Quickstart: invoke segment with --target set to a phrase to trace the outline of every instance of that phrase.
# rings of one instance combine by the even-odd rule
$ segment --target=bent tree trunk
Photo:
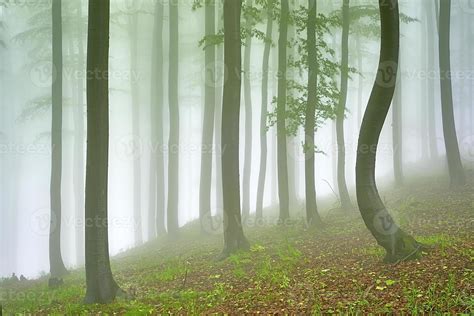
[[[269,70],[269,60],[272,42],[273,22],[273,0],[268,0],[267,5],[267,23],[262,68],[262,101],[261,106],[260,129],[260,144],[261,148],[260,161],[260,168],[259,172],[257,193],[256,212],[256,218],[263,218],[263,199],[266,179],[267,159],[267,129],[268,101]]]
[[[317,76],[317,71],[318,63],[317,58],[316,35],[317,9],[317,0],[308,0],[307,40],[308,46],[308,64],[309,68],[308,77],[308,95],[306,111],[305,132],[305,183],[306,205],[306,214],[308,225],[320,224],[322,222],[317,210],[315,180],[315,144],[314,140],[315,128],[315,114],[317,102],[317,87],[318,83]]]
[[[352,209],[352,205],[347,188],[345,172],[345,152],[344,125],[348,88],[349,56],[349,37],[350,13],[349,0],[344,0],[342,12],[343,16],[342,42],[341,71],[341,85],[340,98],[337,110],[336,127],[337,146],[338,150],[337,171],[337,179],[338,187],[341,203],[341,207],[346,210]]]
[[[163,76],[164,72],[163,65],[163,25],[164,7],[161,1],[157,1],[155,5],[155,10],[152,53],[151,94],[151,131],[152,149],[150,163],[150,186],[149,215],[149,238],[151,239],[157,236],[162,236],[166,233],[165,222],[165,184],[164,171],[163,134]]]
[[[86,254],[85,263],[87,291],[85,297],[85,303],[89,304],[96,303],[109,303],[114,300],[120,289],[113,278],[110,266],[107,217],[108,211],[107,195],[108,185],[108,157],[109,135],[109,86],[107,76],[89,76],[87,80],[87,120],[88,124],[87,135],[86,189],[85,200],[85,244]],[[110,0],[89,0],[89,9],[88,41],[87,50],[87,73],[95,73],[104,74],[108,72],[109,58],[109,34]]]
[[[50,192],[51,214],[50,226],[49,247],[50,273],[52,278],[60,277],[67,273],[61,254],[61,219],[62,215],[61,206],[61,188],[62,166],[62,69],[63,65],[62,48],[62,27],[61,0],[54,0],[52,4],[53,41],[53,66],[52,73],[57,75],[53,78],[52,91],[52,127],[51,134],[52,148],[51,175]]]
[[[288,175],[287,150],[286,121],[287,77],[287,43],[288,33],[289,11],[289,5],[288,0],[281,0],[280,33],[278,47],[279,52],[278,61],[278,83],[277,118],[277,143],[278,185],[280,216],[280,221],[283,221],[289,218],[289,198]]]
[[[455,187],[465,185],[466,181],[460,155],[456,131],[453,107],[453,100],[452,85],[450,77],[451,70],[450,59],[450,22],[451,0],[445,0],[440,2],[439,29],[439,57],[440,61],[442,114],[443,129],[449,173],[451,181],[451,186]]]
[[[178,18],[178,2],[170,2],[169,6],[170,16],[169,14],[170,31],[169,68],[169,102],[170,124],[169,146],[168,173],[168,196],[167,219],[168,233],[171,238],[177,238],[179,228],[178,217],[178,210],[179,170],[179,104],[178,97],[179,45]]]
[[[224,248],[221,257],[226,257],[237,250],[249,248],[249,244],[244,235],[241,218],[239,174],[239,126],[241,87],[241,55],[240,28],[241,2],[233,0],[225,0],[224,5],[224,51],[225,77],[227,79],[224,83],[222,114],[222,148],[226,148],[222,153],[223,202],[224,204]]]
[[[395,88],[397,73],[399,50],[399,21],[398,0],[390,2],[394,5],[387,5],[386,0],[379,0],[381,19],[381,47],[379,67],[376,79],[363,120],[359,138],[356,168],[356,184],[358,203],[362,217],[367,227],[375,238],[378,244],[386,250],[385,262],[396,262],[418,257],[421,255],[422,246],[413,238],[399,228],[387,210],[379,195],[375,179],[375,173],[376,151],[382,129],[390,107]]]
[[[210,218],[211,220],[211,192],[212,170],[212,145],[214,129],[214,116],[216,100],[216,89],[213,79],[216,69],[216,49],[215,45],[207,45],[205,51],[205,71],[206,69],[204,112],[202,142],[201,164],[200,187],[200,198],[199,213],[200,217],[201,233],[205,233],[207,228],[211,227]],[[205,36],[211,36],[215,34],[215,4],[205,1]]]

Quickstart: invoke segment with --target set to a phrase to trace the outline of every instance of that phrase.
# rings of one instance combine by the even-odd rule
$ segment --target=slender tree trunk
[[[315,113],[318,101],[317,90],[318,81],[317,74],[318,65],[316,39],[317,7],[317,0],[308,0],[307,40],[308,46],[308,63],[309,67],[308,74],[308,95],[306,111],[305,130],[305,183],[306,205],[306,214],[308,225],[320,224],[321,220],[317,208],[316,197],[315,174],[315,143],[314,139],[315,133]]]
[[[403,89],[403,84],[401,68],[400,64],[401,60],[399,55],[399,61],[397,81],[395,90],[395,94],[392,107],[392,134],[393,156],[393,163],[395,183],[398,187],[399,186],[403,185],[404,180],[403,165],[403,143],[402,120]]]
[[[168,197],[167,220],[168,235],[173,238],[177,237],[179,227],[178,206],[179,202],[178,198],[179,184],[179,130],[180,126],[179,119],[178,80],[179,74],[179,33],[178,29],[179,25],[178,6],[178,2],[169,2],[170,12],[169,20],[170,26],[170,38],[169,61],[169,102],[170,124],[169,147],[168,174]]]
[[[279,75],[278,84],[277,119],[277,137],[278,173],[278,185],[280,216],[280,221],[283,221],[289,218],[289,199],[288,176],[287,150],[286,133],[286,114],[287,84],[287,46],[288,32],[289,10],[289,5],[288,0],[282,0],[281,3],[280,29],[279,42],[278,46],[279,48],[278,77]]]
[[[397,74],[399,50],[399,21],[398,0],[392,1],[390,6],[385,4],[385,0],[379,0],[381,19],[381,46],[379,67],[374,85],[363,120],[359,138],[356,168],[356,180],[357,196],[360,212],[367,227],[375,238],[378,244],[386,250],[385,262],[396,262],[415,258],[421,255],[422,246],[398,227],[384,205],[378,193],[375,178],[375,172],[376,150],[382,129],[391,104],[395,88]]]
[[[107,196],[108,188],[108,157],[109,135],[109,86],[107,76],[89,76],[87,80],[87,152],[86,175],[85,215],[86,281],[87,289],[85,297],[85,303],[110,303],[119,293],[120,289],[113,278],[110,266],[107,217],[108,209]],[[109,56],[109,34],[110,0],[89,0],[89,15],[87,57],[87,73],[95,73],[104,74],[108,72]]]
[[[52,73],[56,75],[53,81],[52,90],[52,121],[51,138],[52,142],[51,146],[52,150],[51,175],[50,193],[51,211],[49,249],[50,271],[52,278],[61,277],[67,273],[61,254],[61,220],[62,216],[61,205],[61,189],[62,167],[62,70],[63,66],[62,45],[62,25],[61,0],[54,0],[52,4],[53,38],[53,66]]]
[[[261,106],[260,129],[260,144],[261,148],[260,159],[260,166],[257,192],[256,215],[257,218],[263,218],[263,201],[266,177],[267,161],[267,134],[268,96],[269,74],[269,68],[270,54],[272,42],[273,24],[273,0],[269,0],[267,3],[267,16],[266,38],[262,66],[262,101]]]
[[[466,181],[460,155],[455,124],[453,106],[452,83],[449,75],[451,72],[450,49],[450,26],[451,4],[451,0],[443,0],[440,4],[439,29],[439,55],[440,60],[442,115],[443,129],[449,173],[451,181],[451,186],[455,187],[465,185]]]
[[[200,215],[201,233],[206,233],[206,229],[209,229],[211,216],[211,193],[212,171],[212,145],[214,130],[214,119],[216,99],[216,89],[214,79],[216,71],[216,50],[215,45],[207,45],[205,52],[205,67],[206,71],[205,90],[205,97],[203,125],[202,144],[201,165],[200,188],[200,202],[199,209]],[[216,33],[215,26],[215,3],[205,2],[205,36],[211,36]]]
[[[141,205],[141,159],[140,155],[135,155],[133,162],[133,201],[134,227],[133,225],[134,232],[135,246],[141,245],[143,242],[142,232]],[[138,29],[138,14],[135,12],[129,16],[130,59],[130,68],[131,74],[137,71]],[[132,128],[134,140],[138,141],[140,138],[140,119],[139,96],[139,89],[138,84],[132,75],[130,82],[132,105]]]
[[[346,182],[345,169],[345,147],[344,124],[346,108],[348,86],[349,56],[349,41],[350,11],[349,0],[343,0],[343,7],[342,11],[343,15],[343,20],[341,66],[341,85],[340,98],[337,111],[336,126],[337,145],[338,151],[337,174],[337,179],[339,192],[341,203],[341,207],[346,210],[351,209],[352,205],[348,191]]]
[[[250,180],[251,174],[252,152],[252,103],[251,90],[250,71],[251,53],[252,37],[251,33],[253,25],[253,21],[251,16],[246,16],[246,29],[248,33],[245,42],[244,65],[244,89],[245,111],[245,141],[243,174],[242,189],[242,214],[245,219],[250,215]],[[252,5],[252,0],[247,0],[246,5],[251,8]]]
[[[75,208],[75,215],[77,220],[84,217],[84,195],[85,183],[84,176],[85,172],[84,153],[85,128],[84,125],[84,83],[85,78],[79,77],[77,80],[77,104],[74,110],[74,127],[75,131],[74,136],[74,155],[73,159],[74,169],[73,177]],[[83,36],[83,28],[82,2],[78,1],[77,11],[79,18],[79,23],[77,35],[78,51],[78,63],[81,71],[85,70],[85,62]],[[82,265],[84,262],[84,226],[75,224],[75,235],[76,261],[78,265]]]
[[[216,185],[215,191],[216,212],[219,216],[223,215],[223,200],[222,167],[222,151],[226,149],[221,148],[222,139],[221,135],[222,111],[222,97],[224,80],[223,79],[223,73],[216,72],[216,88],[215,121],[215,126],[214,137],[216,157],[215,156],[216,164]],[[220,0],[220,6],[218,8],[218,15],[217,19],[218,30],[223,29],[223,12],[220,7],[223,7],[223,0]],[[217,45],[217,61],[222,64],[224,56],[223,55],[223,45]],[[217,67],[215,71],[218,71]],[[223,72],[223,69],[219,70]]]
[[[152,150],[150,160],[150,184],[149,217],[148,221],[149,239],[166,234],[165,221],[165,189],[164,158],[163,145],[164,141],[163,128],[163,108],[164,104],[163,99],[164,92],[163,83],[164,68],[163,67],[163,25],[164,7],[162,1],[156,1],[155,8],[152,55],[152,60],[151,111],[151,130]]]
[[[239,168],[239,126],[241,87],[241,55],[240,28],[241,2],[233,0],[225,0],[224,5],[224,27],[225,31],[224,40],[224,59],[226,76],[226,80],[224,84],[223,101],[222,132],[222,148],[226,149],[222,155],[223,179],[224,219],[224,249],[221,257],[226,257],[232,253],[241,249],[248,249],[249,244],[244,235],[241,218],[240,201]]]
[[[437,160],[439,155],[437,145],[436,125],[435,104],[435,79],[430,74],[426,81],[427,85],[428,97],[428,118],[429,140],[430,154],[431,160]],[[426,2],[426,20],[427,18],[426,28],[427,50],[428,50],[427,54],[428,74],[434,73],[435,67],[434,57],[435,51],[435,44],[433,30],[435,28],[433,6],[432,2]]]
[[[363,53],[361,45],[360,37],[358,35],[356,38],[356,45],[358,53],[357,57],[358,59],[358,72],[359,70],[360,74],[358,77],[358,97],[357,118],[357,129],[359,129],[362,119],[363,94],[364,83],[363,70]]]

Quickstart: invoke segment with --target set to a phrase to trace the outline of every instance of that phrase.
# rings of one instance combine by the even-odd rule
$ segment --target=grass
[[[215,261],[222,247],[221,235],[200,237],[197,225],[191,224],[184,228],[180,240],[172,243],[164,239],[154,241],[113,258],[112,263],[115,278],[122,289],[135,294],[135,300],[118,300],[108,305],[82,305],[85,292],[84,269],[73,271],[65,278],[65,285],[55,290],[48,289],[46,276],[37,280],[14,284],[2,283],[0,298],[5,314],[61,315],[66,314],[82,315],[97,314],[151,315],[162,313],[198,314],[205,313],[300,313],[317,315],[323,313],[406,313],[416,315],[427,313],[457,313],[472,314],[474,310],[473,292],[474,276],[472,269],[473,251],[472,223],[474,216],[472,200],[472,174],[469,185],[459,192],[446,190],[443,183],[437,183],[428,178],[416,183],[408,183],[406,187],[387,197],[386,201],[398,222],[419,241],[435,247],[419,260],[387,266],[381,262],[384,252],[371,237],[357,212],[346,214],[334,211],[323,216],[327,227],[323,230],[307,229],[301,219],[284,226],[268,226],[257,228],[247,228],[246,233],[252,245],[250,251],[236,253],[224,261]]]

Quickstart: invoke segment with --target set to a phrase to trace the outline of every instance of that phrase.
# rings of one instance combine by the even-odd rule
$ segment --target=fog
[[[108,209],[110,254],[114,256],[135,246],[137,228],[143,240],[147,242],[149,215],[151,154],[159,152],[164,154],[166,179],[169,151],[177,150],[179,154],[179,223],[181,227],[199,218],[199,191],[202,150],[212,150],[213,166],[211,193],[211,214],[222,214],[222,205],[218,204],[216,185],[216,162],[224,148],[216,144],[211,148],[201,144],[206,74],[203,48],[198,45],[204,34],[204,9],[193,9],[193,0],[179,1],[179,85],[180,143],[177,148],[168,148],[169,127],[168,94],[168,10],[164,11],[163,49],[164,89],[163,119],[164,144],[155,143],[151,137],[151,72],[154,0],[111,0],[109,81],[110,85],[110,120]],[[49,273],[48,245],[50,222],[51,130],[51,85],[55,75],[52,71],[50,0],[4,0],[0,6],[1,35],[0,56],[0,97],[0,278],[15,274],[33,278]],[[400,1],[400,12],[416,21],[401,24],[400,59],[402,86],[403,163],[406,175],[447,173],[441,111],[437,36],[434,43],[434,65],[428,63],[427,29],[432,32],[425,9],[428,0]],[[77,192],[85,192],[75,190],[76,147],[78,114],[86,128],[86,91],[81,91],[83,104],[78,104],[78,82],[86,80],[85,63],[78,62],[78,31],[85,49],[87,42],[87,1],[81,0],[83,20],[77,20],[77,0],[63,1],[63,56],[62,197],[61,249],[66,268],[81,267],[85,262],[77,254],[77,227],[84,227],[84,218],[76,215]],[[473,168],[473,84],[472,75],[473,9],[464,0],[452,2],[451,23],[451,56],[454,109],[459,146],[465,168]],[[377,72],[380,41],[375,37],[357,36],[351,33],[349,64],[358,71],[350,74],[345,125],[346,157],[346,179],[351,198],[355,201],[355,167],[360,124]],[[332,205],[337,204],[337,181],[336,177],[337,151],[334,121],[328,120],[316,131],[315,142],[318,149],[315,165],[317,199]],[[255,214],[260,157],[261,69],[264,47],[263,41],[254,38],[252,45],[250,73],[252,105],[252,134],[250,188],[250,214]],[[288,160],[291,217],[303,217],[305,196],[305,156],[302,146],[304,132],[301,127],[296,136],[288,136]],[[381,134],[377,156],[377,178],[383,187],[394,183],[391,111]],[[276,126],[269,126],[267,172],[263,202],[265,216],[278,205],[276,145]],[[276,97],[278,80],[278,27],[273,28],[274,44],[270,52],[269,99]],[[245,139],[245,108],[242,94],[240,122],[240,173],[242,182]],[[335,61],[340,62],[341,30],[335,27],[325,41],[335,44]],[[342,1],[320,1],[319,10],[327,15],[340,6]],[[132,84],[137,86],[138,126],[133,125]],[[224,62],[218,59],[215,84],[222,90]],[[138,182],[140,223],[134,212],[134,188]],[[429,123],[434,125],[436,154],[429,145]],[[132,30],[129,16],[135,12],[138,16],[137,30]],[[307,75],[294,71],[289,74],[305,83]],[[81,170],[85,176],[86,139],[83,133],[82,148],[85,163]],[[376,0],[354,1],[350,5],[365,4],[377,5]],[[132,61],[130,46],[137,44],[137,56]],[[289,35],[307,36],[290,26]],[[427,113],[429,106],[433,109],[435,119],[430,122]],[[290,7],[308,5],[302,1],[291,1]],[[260,31],[265,32],[265,21],[256,25]],[[218,45],[217,56],[222,59],[222,45]],[[360,42],[361,50],[356,50],[356,36]],[[269,103],[269,111],[273,111],[277,104]],[[432,105],[428,98],[431,92],[434,96]],[[299,54],[296,50],[289,49],[289,54]],[[430,79],[435,90],[430,92]]]

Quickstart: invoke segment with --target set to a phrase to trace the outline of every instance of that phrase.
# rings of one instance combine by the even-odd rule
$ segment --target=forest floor
[[[48,289],[46,277],[37,280],[4,285],[0,291],[4,314],[16,313],[51,314],[118,314],[141,315],[164,313],[197,314],[202,313],[282,313],[286,314],[355,313],[461,313],[474,314],[474,275],[473,271],[474,249],[474,173],[469,172],[469,185],[456,191],[449,190],[445,177],[421,177],[399,189],[388,188],[384,198],[396,221],[419,241],[434,246],[433,250],[423,255],[421,259],[392,265],[382,263],[384,253],[366,229],[358,211],[346,213],[336,210],[324,213],[325,228],[321,230],[306,230],[302,220],[296,220],[287,225],[246,228],[246,234],[251,244],[250,251],[236,254],[223,261],[215,261],[222,248],[222,234],[200,237],[196,224],[186,225],[178,241],[158,240],[115,257],[112,261],[114,275],[119,285],[136,297],[131,300],[120,299],[109,305],[83,305],[81,301],[85,294],[84,270],[75,270],[68,275],[63,286],[54,290]]]

